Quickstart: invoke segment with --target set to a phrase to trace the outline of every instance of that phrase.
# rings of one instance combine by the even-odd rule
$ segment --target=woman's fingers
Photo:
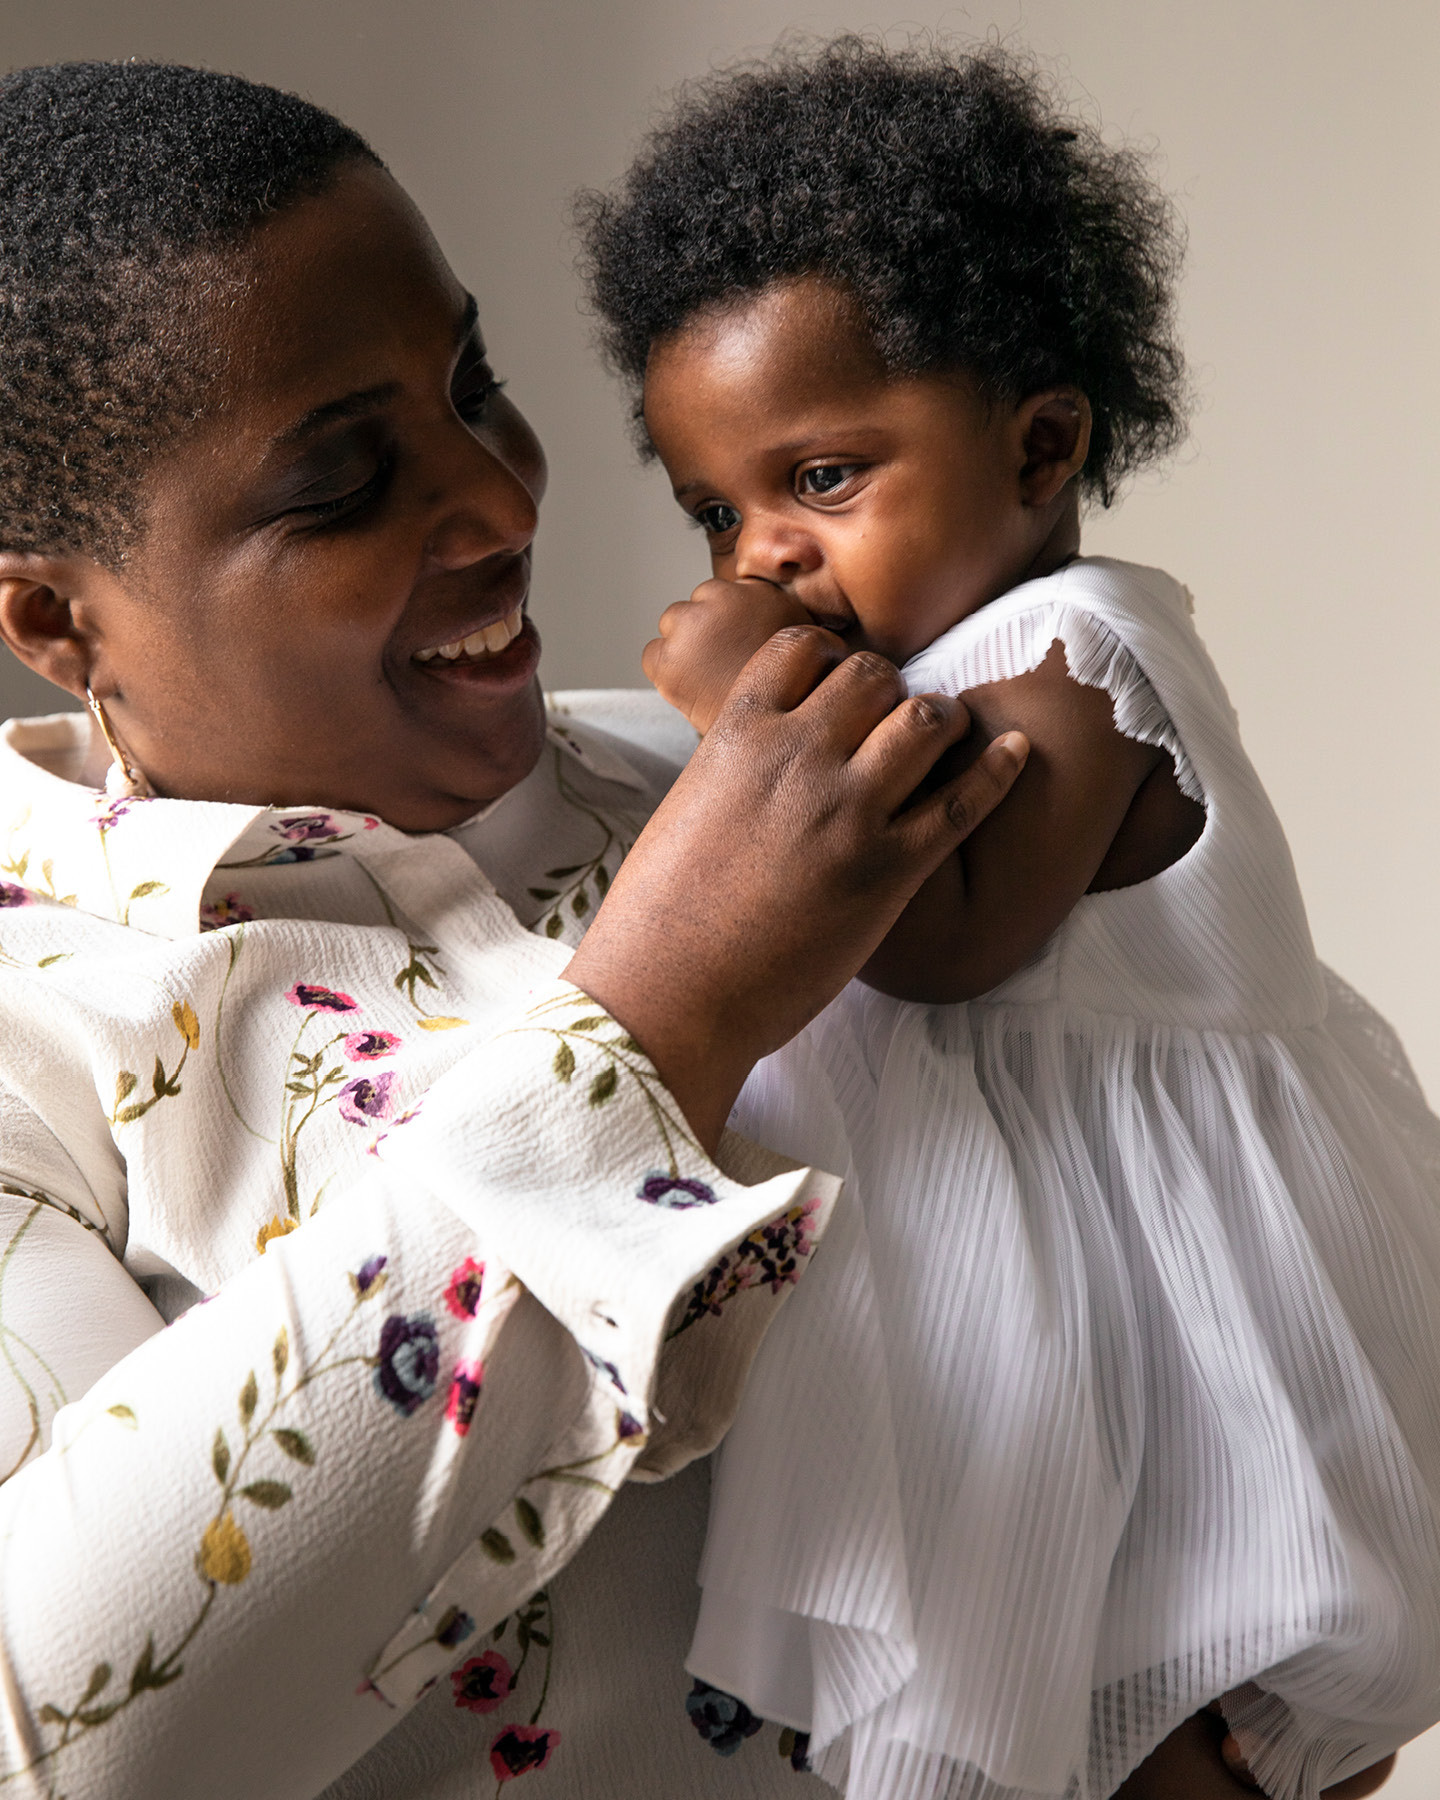
[[[797,709],[846,657],[843,642],[834,634],[812,625],[789,625],[776,632],[751,657],[732,688],[725,711],[788,713]]]
[[[960,699],[938,693],[903,698],[880,717],[851,755],[851,774],[894,814],[911,798],[941,755],[969,732],[969,711]]]
[[[969,768],[903,814],[893,827],[927,876],[1004,800],[1025,765],[1031,747],[1024,734],[1012,730],[995,739]]]

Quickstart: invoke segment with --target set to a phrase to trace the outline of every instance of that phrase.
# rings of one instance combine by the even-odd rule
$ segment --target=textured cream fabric
[[[443,836],[409,837],[361,814],[104,798],[84,717],[11,723],[0,749],[0,1475],[0,1790],[81,1800],[307,1800],[338,1777],[341,1792],[372,1792],[389,1755],[411,1800],[469,1795],[523,1775],[536,1795],[601,1794],[585,1782],[601,1656],[576,1659],[565,1637],[586,1596],[560,1607],[549,1585],[609,1507],[628,1471],[671,1472],[711,1447],[725,1426],[756,1343],[823,1229],[837,1183],[736,1142],[712,1165],[636,1045],[559,971],[673,767],[585,727],[575,713],[557,718],[537,772],[475,822]],[[674,1758],[723,1766],[687,1722],[680,1659],[693,1590],[686,1582],[650,1634],[607,1647],[674,1717],[655,1779],[624,1792],[669,1792]],[[629,1510],[694,1558],[694,1479],[685,1491]],[[602,1597],[623,1564],[624,1529],[589,1578]]]
[[[1177,584],[1158,572],[1090,559],[1014,591],[960,624],[906,668],[911,689],[959,691],[1034,668],[1058,639],[1077,678],[1110,692],[1120,728],[1165,748],[1208,813],[1198,844],[1154,881],[1085,898],[1029,966],[968,1007],[911,1006],[854,986],[793,1045],[755,1072],[735,1119],[767,1144],[851,1173],[825,1258],[765,1345],[720,1461],[692,1671],[812,1736],[818,1768],[857,1800],[1010,1800],[1039,1795],[1101,1800],[1182,1719],[1219,1694],[1269,1793],[1296,1800],[1381,1757],[1440,1718],[1440,1134],[1386,1026],[1316,963],[1287,849]]]

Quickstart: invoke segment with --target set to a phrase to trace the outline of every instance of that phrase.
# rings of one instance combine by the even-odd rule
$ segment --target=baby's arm
[[[861,974],[866,983],[901,998],[938,1003],[976,998],[1012,974],[1038,951],[1086,892],[1122,886],[1151,877],[1184,854],[1203,829],[1204,809],[1181,793],[1166,753],[1121,735],[1114,722],[1110,695],[1072,679],[1058,641],[1038,668],[1019,677],[970,690],[964,696],[974,722],[971,736],[958,749],[972,757],[1000,732],[1018,728],[1031,739],[1030,760],[1005,802],[922,888]]]
[[[868,985],[900,998],[940,1004],[977,997],[1016,971],[1037,952],[1085,893],[1144,881],[1183,855],[1203,829],[1204,810],[1180,792],[1168,756],[1119,733],[1108,693],[1074,681],[1058,642],[1038,668],[1019,677],[970,690],[963,696],[973,718],[971,733],[935,773],[945,780],[1005,730],[1020,729],[1031,741],[1030,759],[1007,799],[923,886],[861,973]],[[706,732],[747,659],[775,632],[788,624],[813,623],[802,607],[769,583],[716,581],[698,587],[693,601],[669,607],[644,655],[644,672],[699,731]]]

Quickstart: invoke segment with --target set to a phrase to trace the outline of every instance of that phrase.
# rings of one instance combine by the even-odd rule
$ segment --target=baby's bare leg
[[[1230,1771],[1220,1749],[1227,1736],[1224,1720],[1206,1711],[1190,1718],[1166,1739],[1116,1792],[1112,1800],[1238,1800],[1242,1795],[1259,1791],[1252,1779]],[[1393,1771],[1395,1760],[1393,1755],[1325,1791],[1325,1800],[1361,1800],[1377,1791]]]

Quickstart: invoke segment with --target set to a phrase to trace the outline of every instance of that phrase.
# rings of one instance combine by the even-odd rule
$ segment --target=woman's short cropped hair
[[[191,330],[197,256],[230,247],[291,200],[323,190],[342,161],[377,159],[362,138],[320,108],[296,96],[226,74],[162,63],[66,63],[23,69],[0,79],[0,548],[118,557],[134,524],[137,487],[147,462],[201,406],[211,369]]]
[[[701,310],[754,292],[779,279],[817,273],[847,288],[861,308],[882,359],[897,374],[965,368],[993,395],[1020,398],[1058,384],[1075,384],[1089,398],[1095,423],[1082,485],[1107,504],[1123,475],[1173,446],[1182,435],[1186,377],[1173,326],[1173,291],[1184,248],[1174,211],[1134,150],[1107,146],[1094,126],[1067,113],[1033,63],[992,46],[964,53],[942,46],[893,50],[850,34],[815,48],[792,49],[687,85],[613,192],[584,194],[579,203],[585,270],[606,356],[638,400],[650,346]]]

